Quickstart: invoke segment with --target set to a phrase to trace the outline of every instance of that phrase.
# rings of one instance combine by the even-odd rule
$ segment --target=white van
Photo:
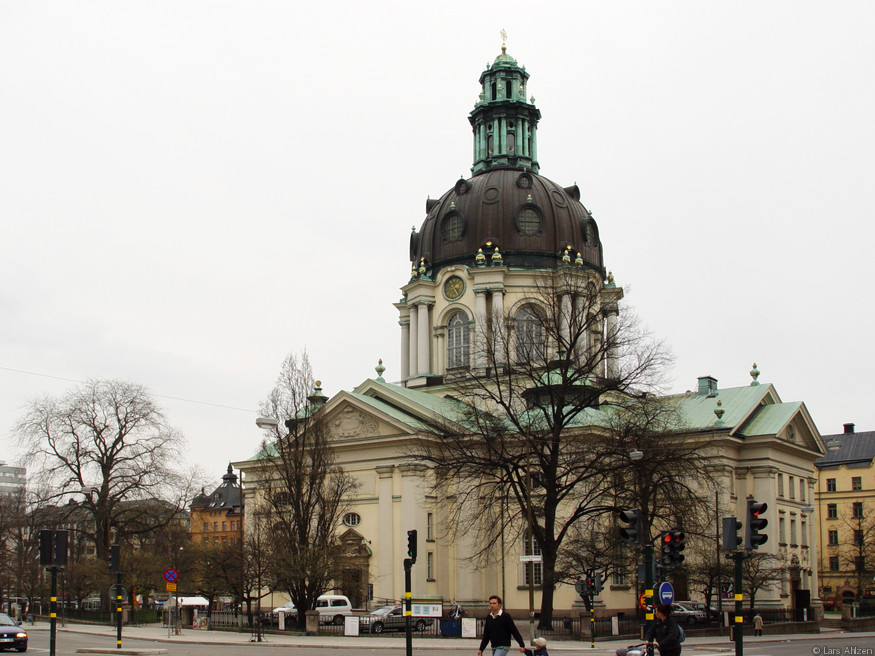
[[[351,602],[345,595],[322,595],[317,599],[316,608],[320,616],[320,622],[325,623],[332,623],[336,625],[344,625],[344,617],[352,614]]]
[[[344,624],[344,617],[352,614],[352,610],[350,600],[345,595],[323,595],[317,598],[316,609],[319,613],[319,618],[321,623],[340,625]],[[280,612],[285,612],[287,617],[297,616],[297,611],[293,602],[291,600],[282,606],[278,607],[273,610],[274,617]]]

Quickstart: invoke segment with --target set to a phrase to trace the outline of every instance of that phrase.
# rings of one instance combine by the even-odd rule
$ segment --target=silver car
[[[695,609],[685,604],[676,602],[672,604],[672,615],[679,624],[691,625],[707,623],[708,619],[707,614],[703,611]]]

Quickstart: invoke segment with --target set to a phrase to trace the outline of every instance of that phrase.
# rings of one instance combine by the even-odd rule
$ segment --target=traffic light
[[[681,553],[685,548],[685,534],[681,531],[677,530],[675,531],[671,531],[672,543],[672,559],[674,565],[679,565],[684,562],[685,556]]]
[[[417,554],[417,530],[407,530],[408,539],[407,554],[413,564],[416,562]]]
[[[44,529],[39,532],[39,564],[42,566],[49,566],[53,564],[52,551],[53,553],[53,531]]]
[[[756,549],[761,545],[767,542],[768,538],[766,534],[760,532],[768,525],[768,521],[762,516],[767,509],[767,505],[748,498],[747,503],[747,528],[745,536],[745,550]]]
[[[640,513],[639,509],[628,509],[617,512],[621,522],[627,524],[619,529],[620,535],[630,543],[638,543],[641,529]]]
[[[660,531],[660,563],[664,566],[672,566],[672,539],[670,531]]]
[[[67,563],[68,541],[68,532],[65,530],[60,530],[55,532],[54,537],[54,556],[53,561],[55,566],[65,567]]]
[[[602,576],[600,572],[595,572],[593,579],[593,585],[592,589],[594,595],[599,595],[603,588],[602,580]]]
[[[684,532],[677,530],[671,531],[661,531],[660,536],[661,551],[660,552],[660,561],[663,566],[668,567],[679,565],[685,560],[685,556],[681,553],[685,548],[685,537]]]
[[[118,545],[111,545],[109,550],[110,562],[110,570],[113,572],[120,572],[120,550]]]
[[[741,545],[744,537],[738,534],[742,529],[743,525],[736,517],[722,517],[723,547],[723,551],[733,551],[738,549]]]

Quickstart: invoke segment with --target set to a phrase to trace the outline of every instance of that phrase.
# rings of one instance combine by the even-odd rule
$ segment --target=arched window
[[[542,360],[545,354],[544,333],[543,325],[539,314],[530,306],[525,306],[517,312],[515,319],[515,325],[517,361],[536,360]]]
[[[466,314],[460,311],[453,314],[450,318],[447,325],[447,368],[455,368],[467,366],[469,362],[470,344],[468,321]]]

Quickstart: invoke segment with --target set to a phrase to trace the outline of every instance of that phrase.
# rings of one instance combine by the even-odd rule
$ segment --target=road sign
[[[674,593],[672,585],[668,582],[664,582],[659,585],[658,592],[658,597],[661,603],[672,604],[674,597]]]
[[[171,583],[172,582],[166,582],[166,591],[169,592],[176,592],[177,590],[177,585],[175,582]]]
[[[174,569],[168,569],[164,571],[163,576],[166,581],[171,583],[177,581],[179,576],[178,572]]]

